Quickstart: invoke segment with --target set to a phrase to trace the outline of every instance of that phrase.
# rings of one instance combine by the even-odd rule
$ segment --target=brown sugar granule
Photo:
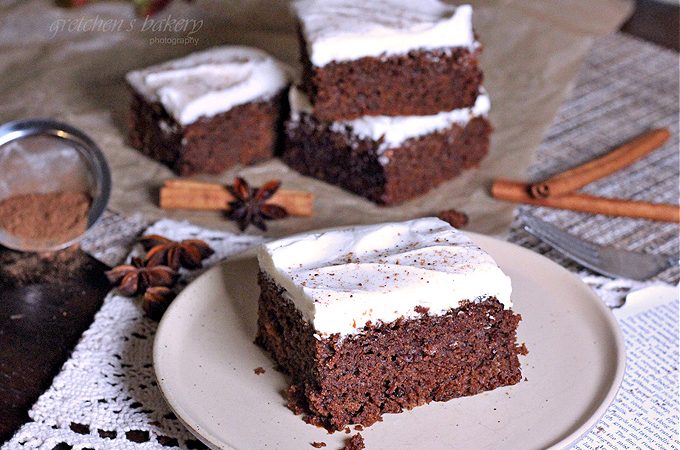
[[[0,227],[10,234],[20,239],[41,240],[57,243],[66,242],[84,233],[87,227],[88,215],[91,199],[85,192],[51,192],[49,193],[38,193],[20,194],[9,197],[0,201]]]
[[[266,372],[264,368],[262,367],[258,367],[254,369],[254,373],[257,375],[260,375],[265,373]]]
[[[314,442],[310,443],[310,445],[315,448],[321,448],[326,447],[326,443],[322,442]]]
[[[455,228],[463,228],[469,223],[469,219],[467,215],[463,212],[453,209],[446,210],[440,211],[437,215],[438,218],[448,223]]]
[[[346,443],[342,450],[361,450],[365,449],[365,444],[362,435],[359,433],[346,440],[348,441]]]

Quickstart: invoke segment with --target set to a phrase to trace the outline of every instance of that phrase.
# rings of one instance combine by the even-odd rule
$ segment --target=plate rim
[[[585,435],[598,423],[614,400],[620,389],[625,372],[626,364],[626,352],[625,343],[621,329],[613,313],[587,284],[574,273],[543,255],[521,246],[495,237],[468,231],[460,231],[471,238],[477,245],[483,248],[486,241],[537,257],[545,263],[571,278],[579,284],[586,288],[590,301],[596,304],[596,307],[609,326],[616,351],[616,365],[613,377],[613,381],[602,401],[590,416],[584,419],[580,426],[551,446],[550,449],[565,448]],[[226,448],[221,444],[215,444],[223,440],[207,432],[201,432],[184,415],[188,416],[180,404],[172,399],[167,384],[159,370],[160,366],[162,341],[159,337],[163,337],[167,333],[165,324],[170,321],[165,319],[171,316],[174,311],[179,309],[179,304],[190,294],[185,294],[190,286],[201,281],[216,272],[220,272],[225,264],[236,259],[253,256],[258,246],[257,244],[252,247],[228,257],[216,264],[189,283],[177,296],[166,311],[158,325],[154,338],[152,354],[153,368],[161,395],[181,423],[197,438],[211,448],[225,448],[234,449],[228,443]]]

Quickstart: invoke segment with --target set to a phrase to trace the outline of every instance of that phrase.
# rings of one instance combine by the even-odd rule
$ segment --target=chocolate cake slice
[[[434,401],[444,401],[518,383],[521,377],[518,355],[524,349],[516,344],[516,329],[521,317],[510,309],[511,282],[491,257],[464,235],[439,219],[425,218],[405,222],[353,227],[294,236],[263,245],[258,252],[260,288],[257,343],[269,351],[280,368],[290,375],[289,406],[294,412],[304,414],[307,421],[336,431],[350,424],[372,425],[384,413],[395,413]]]
[[[130,140],[132,145],[146,155],[167,165],[181,175],[200,173],[218,173],[237,164],[252,164],[272,157],[281,131],[283,118],[287,113],[286,89],[289,83],[289,69],[261,50],[247,47],[224,46],[214,48],[128,74],[127,81],[133,93],[130,117]]]
[[[488,152],[491,126],[486,118],[490,107],[489,96],[482,89],[472,107],[456,109],[427,116],[366,116],[347,121],[325,122],[314,116],[308,98],[299,90],[293,87],[290,92],[291,117],[285,125],[286,137],[283,159],[287,164],[301,173],[339,186],[380,204],[396,204],[413,198],[460,174],[464,170],[477,166]]]
[[[453,6],[437,0],[380,0],[369,2],[357,2],[353,0],[299,0],[293,3],[299,23],[303,72],[303,88],[314,106],[314,115],[322,121],[350,120],[367,115],[391,115],[398,116],[429,115],[473,105],[483,78],[477,59],[481,47],[475,38],[472,26],[472,9],[470,5]]]

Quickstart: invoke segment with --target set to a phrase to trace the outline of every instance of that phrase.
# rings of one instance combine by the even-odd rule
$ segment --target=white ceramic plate
[[[612,314],[579,278],[544,257],[512,244],[470,233],[471,238],[492,255],[512,280],[514,309],[524,316],[518,331],[520,342],[526,342],[530,354],[521,358],[522,372],[527,379],[514,386],[501,388],[472,397],[421,406],[405,413],[384,415],[384,420],[362,431],[368,449],[534,449],[567,446],[592,427],[613,399],[623,376],[625,356],[622,338]],[[341,448],[347,436],[344,432],[332,434],[305,423],[285,406],[286,377],[273,369],[273,362],[255,343],[258,288],[256,283],[257,263],[251,252],[211,269],[187,287],[169,308],[159,326],[154,345],[154,366],[162,392],[175,413],[196,436],[213,448],[256,449],[306,449],[313,442],[326,442],[328,449]],[[257,376],[253,370],[258,367],[266,368],[266,373]]]

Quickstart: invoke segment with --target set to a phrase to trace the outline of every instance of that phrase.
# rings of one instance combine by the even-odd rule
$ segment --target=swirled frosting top
[[[474,302],[490,297],[495,297],[510,309],[511,281],[498,266],[492,257],[459,231],[437,218],[422,218],[409,221],[343,228],[298,235],[261,245],[258,254],[260,268],[280,286],[286,290],[286,294],[320,337],[326,337],[336,333],[343,335],[357,333],[368,323],[389,323],[401,317],[411,318],[418,317],[422,308],[428,308],[428,314],[441,315],[458,307],[463,299]]]
[[[194,122],[202,117],[211,117],[231,109],[236,106],[258,100],[265,100],[277,94],[289,83],[289,69],[262,50],[248,47],[234,46],[223,46],[191,54],[185,57],[129,73],[127,79],[130,85],[150,102],[160,102],[179,124],[186,125]]]
[[[307,46],[307,52],[313,65],[320,67],[334,61],[346,61],[355,59],[407,53],[412,50],[428,50],[455,47],[475,48],[476,44],[471,21],[472,9],[470,5],[453,6],[437,0],[379,0],[359,2],[352,0],[299,0],[294,3],[294,9],[298,17]]]

